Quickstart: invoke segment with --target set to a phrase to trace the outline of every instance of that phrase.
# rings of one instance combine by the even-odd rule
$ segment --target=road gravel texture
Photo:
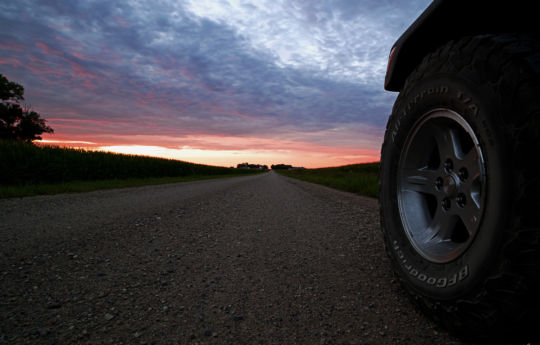
[[[252,176],[73,194],[0,200],[0,344],[364,344],[463,344],[425,318],[411,303],[392,274],[380,233],[377,200],[295,180],[271,172]]]

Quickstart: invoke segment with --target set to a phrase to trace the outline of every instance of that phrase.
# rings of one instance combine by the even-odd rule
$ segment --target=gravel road
[[[408,300],[393,277],[380,234],[377,200],[287,178],[271,172],[261,175],[75,194],[0,200],[0,344],[333,344],[463,344],[425,318]]]

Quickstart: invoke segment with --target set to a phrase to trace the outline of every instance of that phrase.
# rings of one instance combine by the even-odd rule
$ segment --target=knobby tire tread
[[[420,294],[400,280],[415,302],[431,316],[452,331],[471,340],[482,342],[500,341],[506,336],[516,337],[507,333],[511,326],[521,323],[528,327],[526,320],[535,320],[538,316],[530,313],[537,310],[522,308],[532,303],[539,307],[538,297],[540,262],[539,200],[540,190],[540,180],[534,157],[540,150],[540,102],[536,100],[540,86],[540,48],[537,38],[511,35],[488,35],[469,37],[451,42],[426,57],[407,80],[395,103],[393,111],[389,119],[381,152],[382,158],[390,143],[390,125],[397,120],[395,111],[413,90],[413,86],[428,75],[457,72],[467,78],[484,78],[484,80],[472,80],[477,83],[489,83],[497,95],[506,92],[527,93],[522,89],[533,88],[532,95],[524,97],[531,104],[522,104],[520,116],[516,117],[509,104],[500,104],[502,117],[496,120],[504,129],[504,134],[511,145],[510,153],[514,158],[513,171],[514,189],[510,221],[507,227],[498,261],[493,267],[489,275],[475,292],[457,301],[446,302],[433,300]],[[498,66],[498,73],[484,73],[481,66],[487,62],[492,66]],[[387,252],[391,257],[395,255],[391,249],[385,232],[383,231]],[[400,277],[400,268],[394,257],[393,268],[396,276]],[[381,207],[381,225],[384,230],[385,222]],[[496,332],[486,333],[486,323]],[[379,180],[379,187],[381,192],[383,182]],[[480,72],[472,72],[473,67]]]

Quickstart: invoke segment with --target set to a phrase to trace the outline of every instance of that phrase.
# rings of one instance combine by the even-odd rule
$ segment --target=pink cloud
[[[59,118],[49,118],[48,121],[52,123],[54,122],[58,125],[70,125],[78,127],[83,127],[87,128],[92,126],[97,127],[101,127],[101,128],[105,127],[120,126],[128,126],[133,124],[127,121],[109,121],[105,120],[83,119]]]
[[[15,68],[17,68],[23,66],[23,63],[19,60],[15,58],[4,58],[0,57],[0,65],[9,65]]]
[[[98,76],[86,70],[81,66],[78,64],[74,62],[70,62],[70,65],[74,72],[74,73],[70,74],[75,77],[83,80],[83,81],[82,85],[86,87],[88,89],[95,90],[96,88],[93,82],[94,80],[98,79]]]
[[[29,70],[35,75],[48,81],[50,76],[64,76],[67,74],[63,70],[56,68],[52,67],[56,67],[48,61],[37,57],[31,56],[28,64],[25,64],[25,67]]]
[[[44,135],[45,144],[92,149],[97,149],[143,155],[151,155],[212,165],[233,166],[244,161],[255,162],[268,165],[283,163],[310,168],[324,167],[378,161],[380,154],[379,150],[332,147],[311,144],[306,142],[297,142],[290,140],[275,141],[270,139],[262,140],[258,138],[243,138],[212,136],[198,138],[194,136],[183,138],[152,136],[140,136],[106,135],[95,133],[75,137],[68,135]]]
[[[1,42],[0,40],[0,50],[4,50],[14,52],[21,52],[24,50],[24,46],[21,44],[20,44],[13,42]]]
[[[283,126],[265,138],[264,125],[285,120],[258,116],[250,113],[249,103],[242,103],[236,95],[234,88],[224,90],[221,83],[212,84],[212,77],[197,76],[197,66],[180,66],[176,58],[164,56],[137,59],[132,63],[147,66],[151,60],[152,73],[142,76],[137,73],[120,73],[130,69],[123,64],[125,51],[110,49],[104,44],[100,47],[86,46],[68,38],[57,36],[55,43],[34,42],[33,55],[29,54],[25,61],[20,61],[17,54],[11,54],[12,58],[0,58],[0,64],[26,69],[42,80],[45,88],[53,83],[66,91],[65,95],[56,92],[58,103],[44,101],[46,111],[36,109],[43,114],[54,114],[52,118],[45,117],[55,130],[55,135],[44,135],[45,139],[51,140],[60,145],[91,148],[118,146],[156,147],[180,155],[190,152],[192,158],[198,151],[203,157],[212,156],[220,164],[235,165],[242,160],[256,159],[258,163],[272,164],[283,163],[313,167],[331,166],[379,160],[379,149],[361,149],[349,131],[344,138],[335,133],[315,134]],[[245,133],[258,126],[251,136],[215,135],[221,128],[230,133]],[[25,50],[21,45],[5,43],[0,48],[20,52]],[[118,25],[130,25],[119,16]],[[78,109],[70,109],[69,103],[77,102]],[[222,121],[227,122],[222,126],[207,121]],[[205,96],[190,98],[193,91]],[[107,63],[109,68],[100,68],[97,63]],[[183,85],[189,85],[191,91],[184,91]],[[104,93],[96,90],[106,90],[107,96],[101,97]],[[265,106],[257,100],[257,108]],[[171,97],[172,90],[178,90],[177,94]],[[92,101],[99,96],[99,105]],[[95,116],[112,119],[99,120]],[[198,160],[208,164],[213,162]],[[255,109],[261,114],[261,109]]]
[[[96,90],[96,82],[102,82],[105,80],[94,73],[93,73],[78,63],[67,58],[67,53],[57,50],[42,42],[36,42],[36,46],[40,48],[45,55],[55,58],[56,61],[48,61],[32,57],[32,63],[27,67],[35,74],[42,76],[50,75],[63,76],[68,76],[71,78],[81,80],[79,84],[90,90]],[[88,58],[78,53],[75,53],[77,57]],[[66,64],[72,69],[70,70],[63,68]],[[69,53],[73,56],[73,53]],[[59,62],[62,65],[58,65]]]
[[[0,51],[4,51],[12,54],[5,54],[14,56],[21,54],[24,50],[24,46],[20,44],[14,42],[6,41],[0,41]],[[18,68],[25,65],[19,58],[11,57],[0,56],[0,65],[8,65],[14,68]]]
[[[64,53],[60,51],[50,47],[46,44],[41,42],[36,42],[35,45],[41,49],[44,54],[51,56],[57,57],[62,59],[63,60]]]

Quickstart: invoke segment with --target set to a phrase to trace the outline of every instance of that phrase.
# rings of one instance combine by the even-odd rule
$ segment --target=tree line
[[[46,120],[42,119],[40,114],[27,107],[21,105],[21,101],[24,101],[24,87],[16,82],[9,81],[4,75],[0,74],[0,140],[17,141],[31,142],[35,140],[42,140],[41,134],[46,133],[52,133],[55,131],[46,124]]]

